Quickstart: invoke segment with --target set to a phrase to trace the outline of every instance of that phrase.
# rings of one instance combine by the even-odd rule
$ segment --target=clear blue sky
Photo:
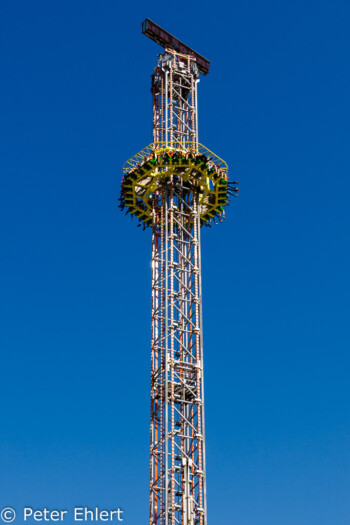
[[[0,222],[1,255],[0,506],[13,505],[20,514],[22,506],[69,508],[75,505],[122,506],[126,525],[148,524],[151,237],[119,212],[117,204],[123,162],[151,141],[150,76],[161,48],[141,34],[141,20],[149,17],[212,61],[212,70],[199,84],[199,140],[227,161],[232,179],[240,179],[240,196],[230,206],[225,224],[202,231],[203,266],[208,499],[209,525],[346,525],[350,522],[349,320],[350,68],[349,3],[345,1],[194,1],[176,4],[157,1],[67,0],[32,1],[2,0],[0,7]]]

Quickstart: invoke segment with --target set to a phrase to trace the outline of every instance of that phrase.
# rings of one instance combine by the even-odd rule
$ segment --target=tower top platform
[[[186,55],[190,55],[196,58],[196,61],[199,72],[205,75],[209,73],[210,67],[210,61],[179,40],[149,19],[147,17],[142,23],[142,33],[149,37],[160,45],[165,48],[172,48],[179,53],[183,53]]]

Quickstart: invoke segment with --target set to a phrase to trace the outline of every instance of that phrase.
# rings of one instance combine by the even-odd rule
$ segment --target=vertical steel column
[[[207,525],[206,510],[204,422],[203,355],[200,253],[200,216],[198,202],[199,194],[196,186],[185,182],[179,175],[172,175],[160,183],[153,201],[152,267],[152,334],[151,367],[151,408],[150,525]],[[196,149],[198,144],[197,101],[198,73],[194,57],[181,55],[171,50],[165,50],[156,67],[152,85],[154,106],[154,141],[158,146],[185,149]]]

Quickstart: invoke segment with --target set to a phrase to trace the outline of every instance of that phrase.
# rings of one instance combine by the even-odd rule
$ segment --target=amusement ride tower
[[[153,112],[153,142],[125,163],[121,188],[120,207],[138,219],[140,225],[152,227],[152,304],[151,357],[151,437],[150,460],[150,525],[207,525],[204,408],[202,315],[200,226],[223,220],[229,194],[237,195],[238,189],[228,182],[228,169],[226,163],[198,142],[198,115],[197,88],[200,74],[209,73],[209,62],[146,18],[142,25],[144,33],[164,47],[152,76]]]

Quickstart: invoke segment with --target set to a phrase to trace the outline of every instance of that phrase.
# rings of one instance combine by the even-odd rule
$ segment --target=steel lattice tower
[[[151,365],[151,436],[150,459],[150,525],[207,525],[204,413],[204,396],[200,230],[202,225],[209,225],[211,221],[222,220],[229,193],[236,195],[238,190],[228,184],[227,164],[198,142],[197,86],[199,81],[199,71],[205,74],[209,71],[209,62],[147,19],[143,25],[143,32],[165,47],[165,51],[160,56],[152,78],[153,110],[153,143],[125,163],[121,194],[121,208],[138,218],[140,225],[152,227],[152,300]]]

